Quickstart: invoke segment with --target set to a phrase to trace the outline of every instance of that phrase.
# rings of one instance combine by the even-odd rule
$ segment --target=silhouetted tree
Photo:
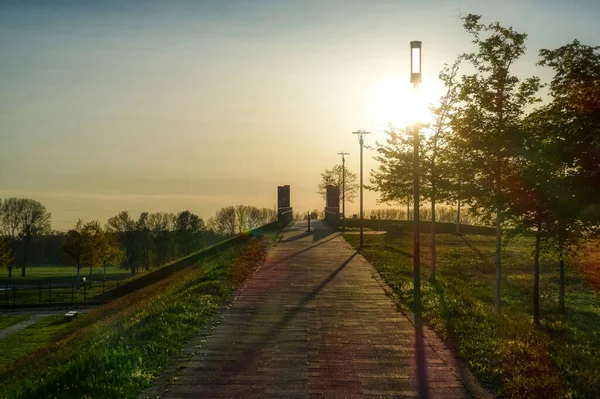
[[[326,201],[327,186],[331,185],[339,187],[340,191],[340,207],[344,198],[344,194],[342,189],[343,177],[343,169],[342,165],[335,165],[330,169],[326,169],[321,175],[321,181],[319,184],[317,193]],[[357,183],[357,174],[350,172],[346,166],[345,177],[345,191],[346,201],[352,203],[356,197],[359,187]]]
[[[8,198],[2,202],[2,209],[0,213],[2,220],[2,227],[5,235],[14,246],[20,245],[22,252],[22,260],[20,265],[23,278],[26,274],[26,270],[31,243],[35,239],[45,234],[50,232],[51,226],[50,220],[51,215],[41,203],[33,199],[17,198]]]
[[[236,234],[236,211],[234,206],[230,206],[219,209],[211,220],[211,228],[219,234],[227,236],[232,236]]]

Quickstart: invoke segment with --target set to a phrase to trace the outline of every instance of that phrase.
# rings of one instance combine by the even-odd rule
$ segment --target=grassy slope
[[[532,299],[533,269],[531,258],[533,241],[528,238],[515,239],[503,248],[502,316],[494,312],[493,299],[495,272],[493,258],[494,238],[481,236],[438,235],[438,281],[435,285],[428,282],[430,235],[424,234],[421,239],[424,318],[444,337],[450,341],[478,378],[498,395],[508,397],[556,397],[571,394],[575,397],[597,397],[600,387],[600,296],[582,280],[573,268],[568,266],[566,296],[567,316],[558,314],[558,272],[556,263],[544,258],[541,267],[541,303],[542,325],[540,329],[535,329],[532,322]],[[403,233],[393,236],[365,236],[365,246],[362,252],[405,303],[412,306],[412,233]],[[346,234],[345,239],[356,247],[360,237]]]
[[[63,320],[63,315],[53,315],[45,318],[28,327],[6,337],[0,340],[0,364],[4,364],[17,359],[49,341],[54,333],[67,325]]]
[[[207,259],[192,267],[104,306],[73,322],[55,334],[49,343],[15,362],[0,367],[0,380],[5,381],[0,389],[0,397],[20,398],[27,397],[72,397],[77,398],[86,396],[108,398],[136,397],[160,372],[161,368],[173,354],[177,353],[187,340],[194,336],[228,295],[265,257],[268,240],[251,239]],[[268,238],[272,239],[279,234],[271,231]]]
[[[0,316],[0,330],[11,326],[15,324],[28,318],[29,317],[23,316]]]

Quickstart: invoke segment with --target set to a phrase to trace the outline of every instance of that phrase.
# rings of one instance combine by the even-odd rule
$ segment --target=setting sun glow
[[[367,106],[369,111],[369,116],[374,124],[378,126],[386,126],[390,124],[395,127],[404,127],[415,122],[430,123],[431,121],[430,105],[435,105],[439,100],[441,92],[439,86],[428,82],[424,82],[419,85],[418,90],[414,88],[405,77],[395,76],[390,76],[381,80],[381,82],[373,88],[369,94]]]

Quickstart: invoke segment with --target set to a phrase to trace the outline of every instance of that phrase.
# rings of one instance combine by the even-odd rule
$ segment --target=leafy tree
[[[123,260],[125,256],[124,252],[119,246],[116,234],[104,230],[98,242],[98,259],[99,263],[103,266],[103,278],[106,279],[106,268],[107,264],[119,265]]]
[[[502,227],[508,215],[510,187],[516,169],[515,154],[525,107],[538,101],[535,95],[540,86],[539,79],[534,77],[522,81],[510,71],[517,59],[524,54],[526,34],[516,32],[511,28],[503,27],[497,22],[486,25],[480,23],[481,16],[470,14],[462,19],[464,28],[473,38],[478,51],[464,55],[464,59],[470,62],[476,73],[462,76],[459,86],[458,100],[461,102],[452,118],[453,143],[462,155],[464,164],[471,172],[472,177],[468,181],[464,181],[462,187],[472,208],[479,209],[488,220],[495,219],[496,231],[496,242],[495,259],[496,275],[495,298],[496,308],[500,311],[501,255]]]
[[[321,181],[319,184],[317,193],[326,201],[327,186],[330,185],[336,186],[340,188],[340,204],[344,199],[344,194],[342,188],[344,177],[344,168],[340,165],[335,165],[330,169],[326,169],[321,175]],[[345,169],[345,191],[346,201],[352,203],[356,197],[359,187],[357,183],[357,174],[349,171],[347,167]]]
[[[11,268],[14,260],[11,249],[6,239],[0,236],[0,269],[6,267],[7,269]]]
[[[186,255],[200,248],[201,246],[201,242],[205,227],[205,224],[202,218],[197,215],[186,210],[178,214],[175,223],[175,232],[179,248],[183,255]]]
[[[590,229],[600,224],[600,191],[597,184],[600,178],[600,47],[584,46],[576,40],[555,50],[540,50],[542,59],[538,64],[551,67],[555,73],[550,85],[551,102],[527,117],[527,129],[529,141],[524,147],[529,153],[526,165],[537,166],[537,170],[528,174],[537,176],[535,191],[539,198],[546,202],[543,217],[542,232],[538,228],[543,247],[556,256],[560,267],[559,310],[565,313],[565,292],[564,257],[575,254],[574,248],[590,233]],[[534,287],[534,319],[539,322],[539,270],[536,266],[536,277]],[[536,247],[536,257],[540,249],[539,243]]]
[[[401,129],[397,129],[390,127],[384,132],[388,135],[384,144],[377,143],[377,150],[378,155],[374,157],[378,162],[379,165],[377,170],[372,170],[370,174],[370,185],[368,189],[379,192],[379,196],[378,203],[384,203],[388,204],[397,203],[406,203],[409,208],[411,199],[413,192],[413,143],[411,137],[413,130],[409,128]]]
[[[136,230],[136,222],[132,219],[127,211],[123,211],[118,214],[107,221],[106,228],[107,231],[117,234],[121,245],[124,250],[126,263],[132,274],[135,274],[137,259],[135,234]]]
[[[90,266],[90,275],[92,265],[97,264],[101,258],[101,227],[97,221],[90,222],[85,224],[79,219],[74,228],[67,232],[63,246],[63,251],[72,258],[77,269],[77,285],[80,286],[80,269],[86,265]]]
[[[435,233],[436,213],[436,205],[438,201],[447,201],[452,197],[451,192],[452,187],[450,183],[452,177],[449,171],[452,170],[450,166],[452,159],[448,143],[448,138],[451,128],[450,123],[453,109],[458,99],[458,85],[456,81],[460,58],[451,66],[446,65],[438,76],[445,86],[446,90],[440,99],[440,104],[431,108],[434,121],[430,129],[430,134],[422,142],[421,170],[422,174],[422,194],[429,200],[431,207],[431,258],[429,279],[434,282],[436,275],[436,237]]]
[[[578,202],[582,210],[581,217],[587,221],[596,224],[600,223],[600,188],[598,183],[600,179],[600,46],[593,47],[581,44],[578,40],[554,50],[540,49],[541,60],[538,64],[552,68],[555,74],[550,84],[550,94],[554,100],[544,109],[549,121],[548,126],[562,146],[562,159],[573,183],[575,190],[574,201]]]

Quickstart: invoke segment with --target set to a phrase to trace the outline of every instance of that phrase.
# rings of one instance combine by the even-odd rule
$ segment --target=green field
[[[438,279],[436,283],[427,282],[430,257],[430,236],[424,233],[421,238],[423,314],[429,325],[451,344],[477,377],[498,396],[515,398],[532,397],[562,397],[597,398],[600,388],[600,295],[580,277],[575,268],[568,266],[566,273],[566,297],[567,315],[558,313],[558,266],[552,259],[542,259],[540,288],[541,328],[534,328],[532,313],[533,266],[532,261],[533,240],[529,238],[514,239],[503,248],[502,314],[497,316],[493,303],[495,274],[494,259],[494,237],[442,234],[437,236]],[[403,303],[412,306],[413,300],[413,284],[412,233],[407,232],[393,235],[365,236],[365,244],[361,252],[374,266],[386,282],[399,296]],[[344,235],[347,241],[357,248],[360,237],[356,235]]]
[[[129,270],[116,267],[107,267],[105,281],[102,268],[93,268],[92,278],[89,274],[89,268],[81,269],[80,279],[82,283],[84,276],[88,283],[85,288],[81,285],[77,286],[76,268],[70,266],[51,265],[47,266],[33,266],[28,269],[26,277],[16,276],[0,279],[0,304],[9,305],[14,304],[28,304],[79,303],[89,300],[95,296],[141,276],[147,272],[132,275]]]
[[[77,270],[74,266],[66,265],[32,265],[27,267],[25,277],[21,277],[21,269],[13,269],[12,277],[8,278],[8,274],[5,270],[0,278],[0,286],[4,285],[21,284],[39,284],[62,283],[76,283]],[[106,280],[117,280],[131,276],[130,270],[121,268],[114,266],[106,266]],[[92,267],[92,280],[102,280],[103,276],[103,268],[99,267]],[[90,271],[88,267],[80,269],[80,276],[90,277]]]
[[[16,360],[0,365],[0,398],[60,397],[65,398],[97,397],[108,398],[137,398],[142,390],[151,384],[170,357],[177,353],[186,342],[195,335],[233,290],[259,264],[265,260],[267,248],[279,237],[279,231],[268,231],[260,238],[253,238],[241,243],[232,245],[215,255],[210,256],[187,268],[99,308],[65,325],[53,324],[52,320],[47,321],[58,330],[39,341],[37,349],[15,349],[20,352]]]

